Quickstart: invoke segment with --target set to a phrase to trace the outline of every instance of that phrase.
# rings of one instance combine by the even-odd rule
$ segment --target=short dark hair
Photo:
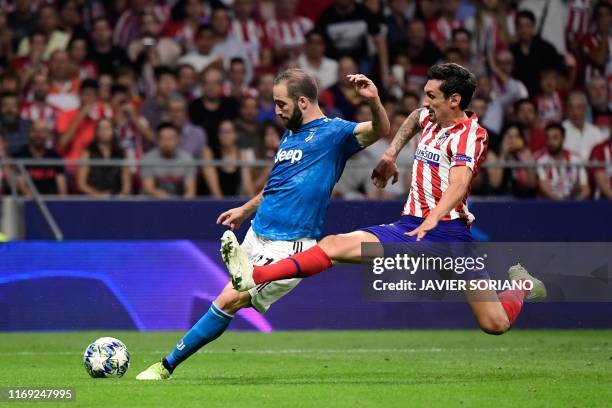
[[[519,18],[526,18],[530,20],[535,26],[536,22],[536,18],[533,12],[529,10],[520,10],[516,15],[515,20],[515,24],[518,23]]]
[[[545,133],[546,133],[550,130],[556,129],[559,130],[563,138],[565,138],[565,128],[559,123],[555,122],[551,122],[545,126]]]
[[[312,29],[306,33],[305,37],[306,41],[310,41],[313,36],[315,35],[320,36],[323,40],[325,39],[324,35],[320,30],[315,28],[316,29]]]
[[[455,36],[459,34],[464,34],[468,36],[468,40],[469,38],[471,41],[472,36],[472,32],[467,29],[463,27],[459,27],[452,30],[451,38],[455,40]]]
[[[121,93],[123,93],[127,95],[129,94],[129,92],[128,88],[124,85],[118,84],[116,84],[111,87],[111,95],[115,95]]]
[[[245,60],[241,57],[232,57],[230,61],[230,66],[235,64],[239,64],[246,65],[246,64]]]
[[[274,81],[274,85],[277,85],[281,83],[285,83],[288,95],[293,101],[297,101],[302,95],[312,102],[318,101],[318,88],[315,80],[301,69],[292,68],[294,69],[288,69],[277,76]]]
[[[536,108],[536,105],[531,99],[527,98],[522,98],[515,102],[514,103],[514,110],[515,112],[523,105],[527,103],[535,108]]]
[[[81,92],[86,89],[92,89],[96,91],[100,90],[99,89],[99,84],[97,80],[88,78],[83,80],[80,85],[80,90]]]
[[[157,126],[156,131],[158,135],[164,130],[166,129],[170,129],[174,130],[177,134],[180,134],[179,130],[176,126],[169,122],[162,122]]]
[[[460,107],[462,110],[466,109],[469,105],[476,88],[476,79],[473,73],[458,64],[452,63],[445,63],[432,66],[428,71],[428,79],[441,81],[440,88],[446,99],[456,93],[461,96]]]
[[[4,92],[0,94],[0,101],[2,101],[7,98],[16,98],[19,102],[19,96],[17,93],[11,92]]]
[[[176,79],[176,74],[175,70],[168,66],[164,65],[159,65],[154,68],[154,75],[155,81],[160,81],[162,77],[167,75],[171,76]]]
[[[214,34],[214,31],[212,27],[208,24],[203,24],[199,26],[196,33],[196,38],[200,36],[201,34],[205,32],[209,32]]]

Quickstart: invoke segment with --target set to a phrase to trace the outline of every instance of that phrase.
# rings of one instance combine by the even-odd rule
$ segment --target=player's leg
[[[245,307],[250,307],[251,303],[251,296],[249,292],[238,292],[229,283],[213,302],[207,312],[192,327],[182,338],[170,353],[163,358],[161,362],[154,364],[137,376],[137,380],[159,380],[168,379],[178,365],[184,361],[201,348],[207,344],[213,341],[225,332],[237,311]]]
[[[208,311],[192,327],[177,344],[172,351],[159,362],[151,366],[136,377],[139,380],[159,380],[168,379],[176,367],[205,345],[219,337],[227,328],[236,312],[242,308],[251,306],[251,294],[247,292],[238,292],[229,283],[212,303]],[[244,252],[248,255],[252,255],[256,241],[255,235],[250,229],[242,244]]]
[[[247,290],[262,283],[287,279],[310,277],[329,268],[335,263],[359,262],[361,258],[361,244],[379,242],[376,236],[366,231],[356,231],[345,234],[328,236],[322,239],[318,245],[272,264],[259,266],[250,264],[241,252],[240,248],[236,247],[234,239],[228,235],[224,252],[228,254],[226,264],[232,276],[232,281],[239,290]]]
[[[511,280],[516,281],[520,280],[527,281],[531,281],[532,290],[510,290],[499,293],[491,290],[482,290],[466,291],[468,302],[471,309],[480,327],[485,333],[498,335],[502,334],[509,330],[521,312],[523,305],[524,299],[544,299],[546,296],[546,289],[543,283],[529,274],[526,269],[519,264],[511,267],[508,272]]]

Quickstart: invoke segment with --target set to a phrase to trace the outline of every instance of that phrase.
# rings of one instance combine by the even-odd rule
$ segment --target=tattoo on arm
[[[391,143],[387,153],[396,158],[401,150],[412,137],[421,130],[419,119],[421,113],[423,108],[421,108],[413,111],[399,128]]]

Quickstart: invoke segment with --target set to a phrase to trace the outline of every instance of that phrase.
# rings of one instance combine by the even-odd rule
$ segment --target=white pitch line
[[[374,348],[352,349],[261,349],[251,350],[247,349],[225,350],[201,350],[196,353],[201,354],[278,354],[347,354],[392,353],[429,353],[452,352],[489,352],[493,353],[504,352],[517,352],[536,351],[540,348],[525,347],[521,348],[501,347],[499,348],[475,348],[471,349],[465,348]],[[18,351],[14,352],[0,352],[0,356],[25,356],[78,355],[82,352],[74,351],[61,351],[55,352],[33,351]],[[612,347],[594,347],[590,348],[560,348],[553,350],[549,349],[548,351],[561,351],[571,352],[578,351],[604,351],[608,352],[612,351]],[[132,351],[132,354],[141,355],[156,354],[160,355],[165,353],[169,350],[161,350],[137,352]]]

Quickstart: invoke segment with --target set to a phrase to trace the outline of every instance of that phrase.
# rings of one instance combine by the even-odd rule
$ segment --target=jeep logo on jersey
[[[291,164],[293,164],[300,161],[303,155],[302,150],[297,149],[285,150],[281,150],[283,149],[279,150],[274,160],[275,163],[285,161],[291,161]]]
[[[415,159],[418,160],[425,162],[433,166],[439,166],[440,156],[438,153],[430,152],[426,150],[422,149],[418,149],[415,153]]]

